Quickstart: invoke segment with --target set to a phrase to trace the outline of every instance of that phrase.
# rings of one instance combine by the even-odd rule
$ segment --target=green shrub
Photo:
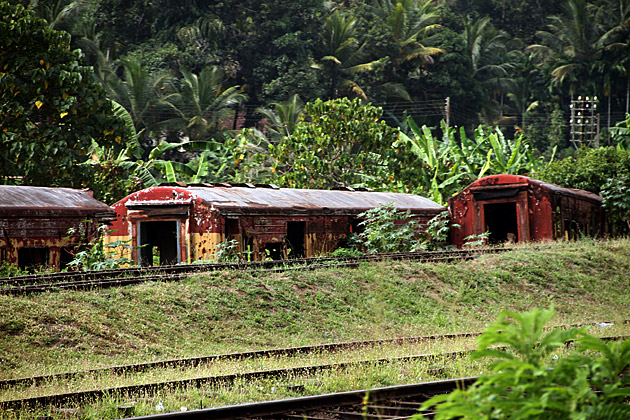
[[[630,150],[630,114],[626,114],[626,119],[618,123],[615,127],[610,130],[612,136],[613,144],[616,144],[619,149]]]
[[[363,249],[368,253],[412,252],[441,249],[447,246],[449,234],[450,225],[448,212],[444,211],[429,221],[425,232],[423,232],[417,220],[415,220],[409,211],[401,211],[395,208],[393,203],[388,203],[366,211],[357,216],[364,219],[359,225],[364,227],[363,231],[358,234],[353,242],[359,248]]]
[[[360,251],[356,249],[341,247],[343,248],[338,248],[331,253],[331,256],[335,257],[344,258],[348,258],[359,257],[363,255],[364,254]]]
[[[596,149],[584,148],[577,150],[576,155],[558,161],[554,161],[546,165],[543,170],[536,175],[538,179],[556,184],[564,187],[582,189],[599,194],[603,185],[609,180],[624,175],[630,175],[630,151],[618,150],[613,147],[602,147]]]
[[[19,267],[6,261],[2,261],[0,264],[0,277],[10,277],[24,275],[28,274],[28,271],[20,269]]]
[[[609,179],[602,187],[601,192],[604,207],[609,211],[609,220],[618,233],[627,232],[630,230],[630,174],[622,174],[617,177]]]
[[[546,333],[543,326],[554,316],[554,310],[535,310],[523,314],[503,312],[496,323],[487,328],[478,340],[479,348],[471,355],[475,359],[490,357],[498,359],[491,365],[491,375],[482,376],[467,389],[433,397],[423,405],[421,409],[435,409],[435,419],[551,419],[555,420],[572,419],[621,419],[630,418],[630,405],[626,402],[630,394],[630,339],[620,342],[606,342],[585,333],[586,328],[556,329]],[[565,356],[561,353],[574,340],[577,345],[576,349]],[[414,418],[424,418],[420,414]]]
[[[117,241],[105,244],[104,239],[105,232],[110,228],[106,225],[98,225],[94,232],[89,232],[88,226],[92,221],[86,220],[76,228],[72,228],[68,230],[68,235],[77,235],[82,239],[74,248],[72,261],[67,264],[70,269],[87,271],[88,270],[102,270],[120,268],[124,266],[134,264],[133,260],[123,257],[121,249],[130,247],[126,241]],[[120,251],[120,255],[115,255],[116,250]]]
[[[377,253],[400,252],[419,250],[421,243],[419,227],[417,221],[411,218],[411,213],[408,211],[404,212],[395,208],[393,202],[382,205],[359,214],[359,217],[365,219],[358,225],[364,227],[364,230],[358,234],[359,241],[361,245],[365,249],[367,253]]]

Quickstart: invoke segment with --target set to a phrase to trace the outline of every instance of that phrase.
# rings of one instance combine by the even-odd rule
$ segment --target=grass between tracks
[[[474,261],[444,264],[405,262],[366,264],[354,269],[328,269],[270,274],[263,272],[227,272],[198,275],[178,283],[153,283],[94,291],[62,291],[22,297],[0,296],[0,378],[10,378],[79,370],[112,365],[268,348],[354,340],[480,330],[504,310],[518,310],[555,305],[558,314],[555,323],[621,320],[630,316],[630,239],[601,242],[558,243],[538,249],[524,245],[514,252],[482,257]]]

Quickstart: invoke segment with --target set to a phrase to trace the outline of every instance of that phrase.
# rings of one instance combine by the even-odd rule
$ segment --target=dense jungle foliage
[[[600,146],[613,146],[599,154],[615,155],[625,176],[616,190],[628,191],[627,160],[630,90],[630,0],[565,0],[551,4],[534,1],[399,0],[305,1],[101,0],[24,0],[0,2],[0,182],[91,187],[99,199],[112,203],[133,190],[163,181],[205,182],[228,181],[272,182],[283,186],[327,188],[344,185],[423,194],[441,203],[472,180],[493,173],[535,174],[570,187],[592,186],[596,193],[618,173],[607,171],[611,178],[603,179],[573,171],[579,182],[564,173],[574,168],[575,150],[571,140],[571,100],[596,97]]]

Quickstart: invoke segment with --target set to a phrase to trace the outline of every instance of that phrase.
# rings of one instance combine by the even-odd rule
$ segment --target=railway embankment
[[[164,359],[333,342],[482,330],[500,311],[556,306],[557,323],[587,322],[630,318],[630,240],[560,243],[538,247],[520,246],[514,251],[452,263],[386,262],[361,264],[357,267],[269,273],[263,270],[246,272],[227,271],[198,274],[177,282],[153,282],[116,288],[75,291],[64,290],[24,296],[0,296],[0,374],[2,378],[26,376]]]
[[[555,307],[554,325],[591,324],[591,333],[600,336],[627,336],[630,330],[630,240],[601,241],[588,241],[518,246],[512,251],[481,255],[473,259],[446,262],[394,261],[369,261],[342,267],[272,271],[268,269],[201,272],[173,280],[149,281],[125,286],[82,290],[58,289],[32,294],[0,294],[0,419],[15,419],[24,417],[102,419],[224,406],[234,404],[431,381],[484,374],[489,366],[469,359],[476,335],[502,311]],[[472,334],[438,336],[449,333]]]

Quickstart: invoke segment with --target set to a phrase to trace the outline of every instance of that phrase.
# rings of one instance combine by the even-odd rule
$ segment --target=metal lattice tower
[[[595,147],[599,147],[599,115],[597,112],[597,97],[587,97],[578,96],[578,100],[572,100],[570,105],[571,113],[570,121],[571,133],[571,141],[576,149],[583,145],[590,147],[595,142]]]

